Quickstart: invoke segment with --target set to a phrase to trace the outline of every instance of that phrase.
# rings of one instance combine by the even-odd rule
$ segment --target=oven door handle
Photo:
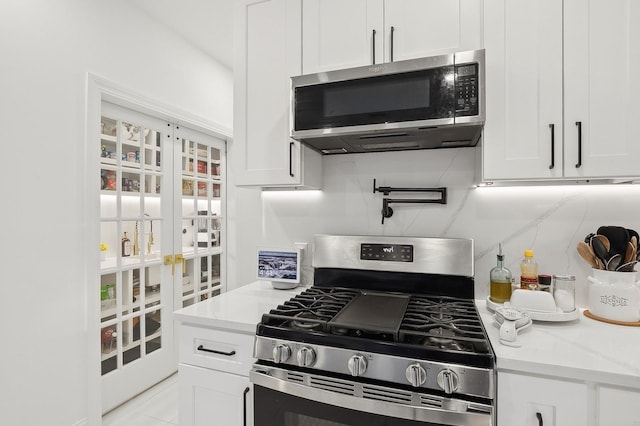
[[[332,391],[282,379],[272,375],[273,368],[255,364],[250,372],[250,381],[255,385],[260,386],[296,397],[353,410],[372,413],[390,418],[399,418],[427,422],[432,424],[476,426],[491,426],[493,422],[493,407],[487,406],[479,407],[476,403],[473,411],[459,411],[433,406],[414,406],[400,402],[389,402],[382,397],[376,396],[376,393],[372,393],[366,397],[358,396],[357,391],[352,395],[348,394],[347,387],[341,387],[339,392]],[[361,389],[358,382],[348,382],[354,384],[354,390]],[[455,407],[457,400],[445,400]],[[374,386],[383,393],[385,389],[380,386]],[[390,393],[395,389],[389,388]],[[364,391],[359,391],[364,395]]]
[[[250,387],[246,387],[243,393],[243,426],[247,426],[248,425],[247,420],[247,395],[250,391]]]

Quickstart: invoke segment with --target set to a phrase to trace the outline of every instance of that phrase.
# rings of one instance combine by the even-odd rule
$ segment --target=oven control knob
[[[451,394],[457,390],[459,381],[458,376],[453,370],[445,369],[440,371],[437,377],[437,382],[439,386],[443,389],[446,394]]]
[[[282,363],[286,362],[289,358],[291,354],[291,350],[288,345],[282,344],[277,344],[273,349],[273,361],[276,363]]]
[[[302,367],[308,367],[314,364],[316,357],[315,351],[311,348],[307,347],[303,347],[297,352],[297,357],[298,365]]]
[[[419,363],[415,363],[408,366],[406,370],[406,376],[407,380],[411,383],[411,385],[415,387],[419,387],[426,382],[426,376],[427,374],[425,370]]]
[[[364,374],[367,368],[367,361],[363,355],[353,355],[348,361],[348,370],[350,371],[351,375],[356,377]]]

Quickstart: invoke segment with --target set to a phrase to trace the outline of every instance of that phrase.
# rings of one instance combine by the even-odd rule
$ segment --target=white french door
[[[100,339],[102,386],[102,413],[107,412],[178,370],[172,312],[176,309],[213,296],[223,290],[224,192],[223,181],[225,142],[214,137],[107,102],[102,102],[101,124],[100,191]]]

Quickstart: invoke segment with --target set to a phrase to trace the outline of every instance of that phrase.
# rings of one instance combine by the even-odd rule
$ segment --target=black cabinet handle
[[[290,142],[289,151],[289,173],[290,177],[294,177],[292,166],[292,149],[294,145],[294,142]]]
[[[582,124],[579,120],[576,124],[578,131],[578,161],[576,165],[575,166],[576,168],[580,168],[582,164]]]
[[[244,391],[243,394],[243,425],[246,426],[247,426],[247,394],[249,393],[250,389],[248,386]]]
[[[539,426],[543,426],[543,421],[542,416],[540,412],[536,412],[536,416],[538,420]]]
[[[390,62],[393,62],[394,60],[394,30],[395,30],[393,26],[391,26],[390,29]]]
[[[555,166],[555,139],[554,124],[549,124],[549,125],[551,132],[551,163],[549,167],[549,169],[553,169]]]
[[[372,31],[372,64],[374,64],[376,63],[375,56],[375,52],[376,50],[375,45],[375,41],[376,31],[374,28]]]
[[[197,350],[211,353],[223,355],[228,356],[232,356],[236,354],[236,352],[234,351],[226,352],[209,349],[203,347],[203,345],[199,345],[197,348]]]

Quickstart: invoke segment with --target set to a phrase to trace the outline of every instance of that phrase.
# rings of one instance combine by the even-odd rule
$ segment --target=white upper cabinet
[[[640,142],[638,138],[638,121],[640,117],[640,41],[640,2],[633,0],[564,0],[565,12],[565,153],[567,157],[565,175],[569,177],[624,177],[640,175]],[[579,162],[578,127],[577,123],[581,123],[582,142],[581,167],[575,167]]]
[[[482,8],[480,0],[384,0],[385,20],[385,62],[409,59],[457,51],[472,50],[482,48]]]
[[[486,90],[487,113],[483,141],[483,180],[525,180],[611,178],[640,176],[640,146],[634,138],[632,124],[640,115],[640,82],[636,77],[640,70],[640,4],[629,0],[568,0],[563,3],[552,0],[532,2],[521,0],[486,0],[485,5]]]
[[[486,120],[483,137],[484,179],[493,179],[562,178],[562,131],[563,127],[562,102],[562,3],[555,0],[542,0],[533,2],[525,0],[486,0],[485,5],[486,110]]]
[[[480,0],[351,0],[347,2],[336,0],[303,0],[303,73],[307,74],[434,55],[456,51],[477,49],[482,47],[482,9]]]
[[[301,0],[243,0],[235,2],[234,29],[234,141],[229,154],[235,183],[241,185],[271,187],[303,186],[320,188],[322,180],[320,155],[289,138],[290,77],[301,74],[301,12]]]
[[[383,58],[383,2],[379,0],[303,0],[302,6],[303,20],[303,74],[350,68],[382,62]]]

